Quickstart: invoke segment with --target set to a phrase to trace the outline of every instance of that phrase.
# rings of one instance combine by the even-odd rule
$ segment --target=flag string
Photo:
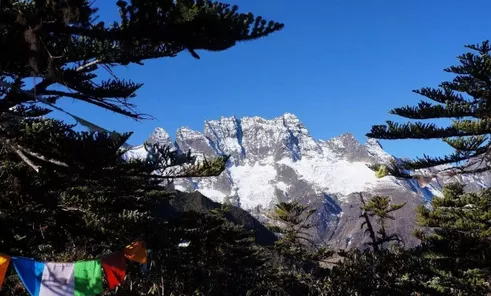
[[[146,266],[148,259],[148,251],[143,241],[136,241],[124,247],[124,249],[96,259],[82,260],[74,262],[42,262],[31,258],[18,256],[9,256],[0,252],[0,291],[1,291],[9,265],[13,265],[22,283],[31,296],[73,295],[78,296],[87,296],[96,295],[104,292],[103,283],[102,279],[104,274],[109,290],[115,289],[123,282],[126,275],[126,267],[127,261],[136,262]]]

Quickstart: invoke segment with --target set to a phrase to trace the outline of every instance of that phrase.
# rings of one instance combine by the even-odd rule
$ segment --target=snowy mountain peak
[[[374,174],[365,164],[381,160],[386,156],[383,151],[371,142],[362,146],[351,133],[347,133],[326,141],[317,140],[312,137],[304,124],[294,114],[286,113],[273,119],[266,119],[259,117],[222,117],[218,120],[205,121],[204,134],[182,126],[176,133],[176,140],[174,144],[165,129],[157,128],[148,140],[174,145],[182,151],[191,151],[209,158],[219,155],[232,155],[226,172],[216,179],[193,181],[186,185],[186,180],[180,187],[192,190],[208,190],[208,196],[222,202],[225,196],[230,197],[247,209],[259,206],[266,208],[279,199],[306,193],[296,192],[302,188],[313,194],[323,193],[344,195],[361,190],[377,181]],[[253,184],[245,185],[246,180],[254,180]]]
[[[294,114],[286,113],[273,119],[266,119],[259,117],[248,117],[238,118],[234,116],[205,121],[204,133],[183,127],[176,131],[175,143],[164,129],[156,128],[147,141],[170,145],[184,152],[191,150],[193,154],[210,158],[225,154],[230,155],[230,160],[225,171],[219,177],[175,180],[175,188],[182,191],[199,191],[216,202],[229,202],[250,211],[258,218],[265,219],[264,214],[275,204],[282,201],[299,201],[319,210],[315,217],[318,228],[317,238],[344,244],[348,235],[355,246],[363,237],[357,224],[359,214],[359,191],[368,194],[379,194],[393,197],[393,201],[408,203],[403,212],[403,220],[396,220],[405,227],[412,222],[415,206],[427,202],[433,197],[440,194],[443,184],[453,180],[447,179],[436,179],[423,189],[415,180],[400,180],[392,177],[376,178],[375,173],[366,166],[378,162],[387,163],[395,158],[385,151],[375,139],[368,139],[362,145],[353,134],[347,133],[328,140],[321,140],[313,138],[304,124]],[[491,175],[473,177],[466,177],[465,182],[470,183],[477,189],[491,185]],[[125,155],[126,158],[146,158],[146,152],[143,146],[136,146]],[[409,227],[407,238],[412,238]]]
[[[343,144],[348,147],[351,146],[356,146],[361,145],[361,144],[352,133],[345,133],[338,137]]]
[[[286,126],[290,125],[294,125],[299,124],[303,126],[303,124],[296,115],[290,113],[286,113],[281,116]]]
[[[355,138],[353,134],[349,133],[345,133],[337,137],[335,137],[327,141],[329,143],[333,146],[339,148],[339,149],[350,150],[356,149],[360,147],[361,147],[361,143]]]
[[[176,140],[181,140],[193,138],[199,138],[203,137],[203,134],[197,131],[195,131],[187,127],[182,127],[178,129],[176,133]]]
[[[199,155],[212,155],[223,154],[217,151],[210,140],[201,132],[192,130],[187,127],[183,127],[178,129],[176,133],[176,143],[180,150],[186,152],[190,150],[195,153]]]
[[[394,160],[394,157],[388,153],[384,151],[382,145],[375,139],[371,138],[367,138],[365,145],[364,145],[371,157],[372,157],[378,161],[376,162],[388,163],[393,160]]]
[[[290,119],[299,121],[298,117],[294,114],[287,112],[283,114],[282,117],[286,119]]]
[[[147,142],[152,143],[172,144],[173,142],[170,136],[165,129],[158,127],[152,133],[147,140]]]
[[[379,141],[373,138],[367,138],[365,145],[365,146],[369,147],[373,147],[375,149],[379,149],[383,150],[383,148]]]

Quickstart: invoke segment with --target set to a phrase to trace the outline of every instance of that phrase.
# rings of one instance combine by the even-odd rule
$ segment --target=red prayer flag
[[[116,252],[102,259],[102,266],[105,273],[107,282],[110,289],[115,289],[124,280],[126,273],[126,260],[123,252]]]

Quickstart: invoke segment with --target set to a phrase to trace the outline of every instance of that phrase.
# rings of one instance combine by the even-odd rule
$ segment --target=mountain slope
[[[270,121],[259,117],[223,117],[219,120],[206,121],[203,133],[184,127],[177,130],[174,142],[164,129],[158,127],[147,141],[170,145],[175,149],[186,151],[190,150],[199,157],[212,157],[223,154],[231,155],[227,168],[219,177],[198,179],[176,180],[175,185],[176,190],[188,192],[198,191],[216,202],[233,204],[251,212],[254,216],[263,221],[267,220],[264,214],[280,201],[289,201],[296,200],[309,205],[318,210],[314,219],[318,226],[312,233],[312,237],[320,242],[342,247],[359,246],[364,240],[359,225],[360,203],[358,191],[367,195],[380,194],[391,196],[394,202],[406,202],[407,204],[399,213],[393,226],[406,240],[409,246],[417,243],[410,234],[413,227],[414,208],[440,194],[443,185],[459,177],[474,190],[491,185],[491,174],[436,179],[423,189],[415,180],[399,180],[392,177],[377,179],[373,171],[368,168],[367,164],[377,162],[389,162],[394,157],[384,151],[381,145],[373,139],[367,139],[366,143],[361,144],[349,133],[326,141],[314,139],[305,126],[295,115],[287,113]],[[146,153],[143,146],[136,146],[127,153],[127,157],[145,157]]]
[[[160,209],[162,215],[170,219],[176,218],[185,213],[189,212],[208,213],[213,210],[220,209],[221,205],[218,203],[212,201],[198,192],[189,193],[177,192],[169,195],[166,201],[166,206]],[[247,212],[239,208],[232,206],[230,206],[226,209],[224,217],[230,222],[234,224],[243,226],[246,230],[251,231],[254,235],[256,242],[261,245],[269,245],[275,242],[276,238],[274,234]]]

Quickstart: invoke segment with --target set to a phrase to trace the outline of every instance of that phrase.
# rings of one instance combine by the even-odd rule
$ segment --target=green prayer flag
[[[85,261],[75,262],[74,273],[75,285],[74,283],[75,296],[91,296],[100,294],[104,291],[102,281],[102,266],[100,260],[94,260],[90,261]]]

